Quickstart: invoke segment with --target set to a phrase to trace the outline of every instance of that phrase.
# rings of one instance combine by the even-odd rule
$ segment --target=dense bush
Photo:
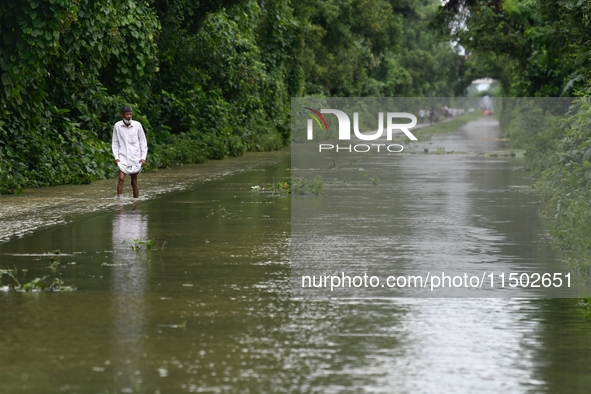
[[[591,249],[591,136],[588,132],[591,128],[591,100],[587,97],[577,99],[566,116],[557,118],[550,116],[545,116],[548,132],[535,137],[536,142],[528,146],[539,148],[535,150],[536,154],[531,159],[538,178],[537,184],[547,201],[545,212],[554,220],[555,224],[552,233],[564,249],[575,252],[581,260],[587,260]]]
[[[588,96],[577,98],[503,98],[505,103],[502,118],[503,129],[516,147],[526,149],[527,167],[535,177],[535,184],[545,201],[542,211],[553,223],[551,232],[560,247],[570,252],[579,264],[589,265],[589,251],[591,251],[591,133],[591,100]]]

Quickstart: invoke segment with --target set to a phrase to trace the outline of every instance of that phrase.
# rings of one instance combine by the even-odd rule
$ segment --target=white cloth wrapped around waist
[[[141,164],[127,165],[126,165],[121,162],[117,162],[119,168],[123,173],[128,175],[135,174],[139,173],[142,169],[142,168]]]

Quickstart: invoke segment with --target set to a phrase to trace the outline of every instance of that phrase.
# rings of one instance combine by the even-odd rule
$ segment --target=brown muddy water
[[[60,277],[66,285],[76,285],[77,291],[24,293],[4,288],[0,293],[0,393],[172,393],[195,392],[228,393],[468,393],[480,392],[545,393],[586,393],[591,382],[591,323],[573,299],[527,299],[511,298],[465,299],[292,297],[290,260],[291,198],[251,190],[253,186],[276,182],[289,176],[290,158],[288,150],[140,175],[141,199],[114,200],[114,180],[85,185],[27,191],[25,195],[0,197],[1,231],[0,268],[18,268],[21,283],[41,276]],[[536,194],[526,190],[529,182],[520,159],[495,159],[494,163],[475,155],[416,155],[405,156],[400,159],[441,165],[466,173],[468,168],[493,168],[488,178],[476,173],[479,188],[504,189],[517,193],[523,207],[535,206]],[[487,234],[471,253],[486,255],[504,240],[514,256],[531,256],[534,243],[548,243],[541,223],[527,234],[529,241],[521,248],[515,240]],[[472,136],[493,126],[476,123],[458,133],[433,140],[431,144],[475,151],[495,149],[494,139],[484,139],[485,147]],[[494,230],[512,232],[510,216],[520,211],[513,198],[501,198],[481,215],[505,212]],[[432,178],[433,166],[412,166],[414,174],[400,177],[407,191],[417,187],[416,178]],[[486,197],[481,193],[464,193],[462,203],[455,208],[461,218],[463,208]],[[416,210],[401,222],[411,226],[431,220]],[[311,205],[326,206],[325,195],[299,197]],[[57,270],[48,269],[55,249],[59,249]],[[539,223],[535,209],[526,209],[532,223]],[[561,264],[559,257],[548,255],[545,264]],[[442,249],[439,253],[458,257],[462,252]],[[338,186],[326,184],[326,195]],[[442,243],[452,235],[441,234]],[[12,281],[2,276],[4,286]],[[426,247],[421,237],[418,246]]]

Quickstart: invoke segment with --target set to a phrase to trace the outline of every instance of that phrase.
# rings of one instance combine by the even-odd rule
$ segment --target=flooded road
[[[95,181],[92,185],[74,185],[35,189],[29,189],[21,195],[0,196],[0,241],[5,241],[13,237],[23,235],[39,229],[67,223],[82,214],[101,211],[118,206],[121,201],[116,200],[116,179]],[[245,156],[223,161],[211,161],[205,164],[180,166],[173,170],[167,169],[152,173],[142,173],[138,179],[141,201],[150,200],[164,194],[193,188],[198,184],[221,178],[231,174],[244,171],[267,164],[277,163],[276,159],[262,153],[252,153]],[[126,177],[123,194],[124,200],[132,200],[130,177]]]
[[[141,200],[114,200],[114,180],[82,186],[36,190],[21,196],[0,197],[4,242],[0,243],[0,268],[18,268],[18,279],[23,283],[38,277],[58,278],[77,291],[20,293],[12,290],[0,291],[0,393],[163,393],[202,392],[225,393],[445,393],[503,392],[520,393],[587,392],[591,378],[591,323],[573,299],[480,298],[474,299],[292,297],[290,246],[292,204],[290,197],[251,189],[284,180],[289,176],[290,152],[281,151],[140,176]],[[538,245],[548,242],[539,226],[516,240],[509,237],[525,230],[511,224],[511,217],[530,214],[529,223],[537,222],[535,201],[520,159],[484,159],[471,153],[461,160],[453,160],[450,155],[406,155],[398,164],[402,194],[417,191],[416,176],[431,177],[441,204],[425,210],[400,207],[401,219],[415,234],[438,212],[452,211],[468,227],[473,219],[494,225],[473,254],[491,264],[498,257],[520,255],[534,264]],[[482,139],[478,131],[494,133],[496,125],[475,123],[453,135],[436,139],[430,143],[466,153],[496,149],[494,137]],[[437,254],[445,262],[461,257],[461,250],[444,248],[455,235],[442,232],[442,221],[424,230],[433,242],[428,243],[420,236],[406,246],[417,250],[436,243],[424,255]],[[299,198],[310,206],[327,206],[325,198],[343,185],[326,183],[324,195]],[[436,180],[443,169],[465,175],[451,185]],[[495,201],[475,217],[471,207],[484,200]],[[559,258],[544,248],[544,264],[560,264]],[[474,176],[482,181],[473,193],[464,191]],[[418,143],[414,148],[419,154],[426,148]],[[4,285],[12,280],[3,275]]]

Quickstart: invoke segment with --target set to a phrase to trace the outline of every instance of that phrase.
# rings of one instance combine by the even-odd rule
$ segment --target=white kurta
[[[146,160],[148,149],[146,137],[141,123],[132,120],[129,127],[124,124],[123,119],[114,125],[112,141],[112,149],[115,160],[119,159],[121,164],[128,166],[139,165],[141,160]]]

